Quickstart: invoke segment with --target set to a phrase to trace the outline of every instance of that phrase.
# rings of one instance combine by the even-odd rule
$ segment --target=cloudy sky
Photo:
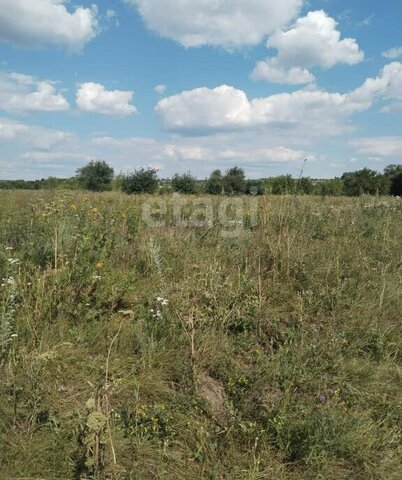
[[[402,4],[400,0],[214,0],[0,0],[0,178],[38,178],[50,176],[70,176],[90,159],[105,159],[118,171],[146,166],[158,168],[162,177],[189,170],[202,179],[214,168],[225,169],[235,164],[244,167],[250,178],[300,172],[304,157],[308,159],[305,174],[314,177],[331,177],[366,166],[378,170],[391,163],[402,162],[402,38],[401,34]]]

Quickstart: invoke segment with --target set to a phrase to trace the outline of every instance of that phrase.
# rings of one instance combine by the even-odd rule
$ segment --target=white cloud
[[[156,106],[156,112],[166,129],[183,133],[207,133],[211,131],[230,131],[261,126],[286,125],[293,125],[300,124],[309,125],[316,122],[318,135],[324,127],[338,119],[344,118],[356,112],[364,110],[370,106],[367,101],[354,101],[349,94],[331,93],[319,90],[300,90],[290,93],[283,93],[253,100],[249,100],[244,92],[228,85],[223,85],[214,89],[200,88],[162,99]]]
[[[294,85],[314,82],[315,78],[313,74],[308,69],[297,67],[293,67],[287,68],[280,65],[277,58],[267,59],[267,60],[258,62],[251,75],[252,80],[265,80],[272,83]]]
[[[390,59],[394,59],[398,58],[402,56],[402,47],[394,47],[382,53],[382,56],[385,58]]]
[[[11,142],[17,145],[21,144],[36,148],[44,149],[48,149],[64,141],[68,140],[73,137],[69,132],[65,132],[21,123],[5,118],[0,118],[0,142]]]
[[[123,91],[117,90],[111,91],[107,91],[103,85],[96,83],[88,82],[80,85],[77,91],[76,102],[79,108],[84,111],[89,112],[122,117],[130,115],[137,112],[136,107],[129,102],[132,102],[134,93],[131,91]]]
[[[167,88],[168,87],[164,84],[159,84],[155,86],[154,91],[159,94],[162,95],[166,92]]]
[[[62,94],[57,92],[52,81],[40,81],[31,76],[15,73],[0,73],[0,109],[9,112],[14,112],[18,113],[43,111],[48,112],[69,110],[69,104]]]
[[[369,78],[364,82],[362,86],[357,89],[353,93],[354,100],[359,101],[371,101],[375,98],[382,98],[386,100],[397,100],[396,104],[392,103],[381,110],[384,112],[389,112],[396,108],[402,99],[402,63],[398,62],[392,62],[384,67],[381,71],[379,76],[375,78]]]
[[[337,22],[322,10],[308,13],[305,17],[298,19],[294,27],[286,31],[278,31],[271,36],[267,43],[267,48],[274,48],[278,50],[277,56],[258,63],[252,74],[252,78],[258,80],[265,80],[273,83],[302,84],[314,81],[314,76],[306,69],[318,66],[327,69],[341,63],[351,65],[361,62],[364,58],[364,53],[360,50],[356,40],[349,38],[341,39],[341,34],[337,29]]]
[[[164,127],[168,130],[186,134],[205,134],[220,131],[232,131],[263,127],[279,127],[301,131],[309,136],[320,135],[324,132],[331,135],[350,129],[346,121],[352,114],[368,110],[376,99],[402,100],[402,63],[394,62],[384,67],[379,77],[367,79],[360,87],[349,93],[330,93],[319,89],[313,85],[308,89],[297,90],[291,93],[283,93],[250,100],[244,91],[225,85],[213,89],[199,88],[162,99],[156,105],[155,110]]]
[[[278,29],[285,26],[296,17],[304,0],[162,0],[125,0],[137,7],[140,14],[149,28],[164,37],[172,39],[186,47],[196,47],[204,45],[213,45],[231,48],[259,44],[264,38]]]
[[[392,136],[385,136],[383,137],[361,138],[354,139],[349,142],[349,145],[356,149],[358,153],[369,156],[373,158],[398,157],[402,156],[402,137]]]
[[[29,47],[36,47],[46,45],[53,45],[64,46],[75,51],[79,50],[89,41],[96,36],[98,30],[97,9],[95,5],[90,8],[77,7],[71,14],[64,5],[65,0],[0,0],[0,40]]]
[[[201,161],[214,163],[218,161],[241,162],[244,164],[257,162],[274,163],[280,163],[299,162],[307,156],[306,152],[291,149],[283,147],[263,148],[246,148],[242,147],[238,148],[228,148],[224,149],[193,145],[189,146],[177,144],[168,144],[164,147],[162,155],[170,160],[183,161]]]

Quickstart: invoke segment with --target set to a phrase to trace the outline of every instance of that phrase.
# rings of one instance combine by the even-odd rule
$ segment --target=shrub
[[[174,191],[186,194],[192,194],[196,193],[197,189],[197,185],[195,177],[192,176],[190,172],[188,172],[182,175],[176,174],[173,176],[171,184]]]
[[[102,191],[109,190],[114,176],[114,172],[113,168],[108,165],[105,161],[101,161],[91,161],[85,166],[77,170],[77,179],[80,185],[84,188],[88,190],[98,192]]]
[[[246,189],[246,185],[245,174],[244,170],[240,168],[235,166],[227,171],[223,179],[223,185],[225,193],[231,195],[244,193]]]
[[[141,167],[141,169],[121,175],[120,178],[120,183],[121,189],[124,193],[128,194],[151,193],[155,193],[158,188],[159,182],[157,176],[157,170],[150,168],[145,169]]]
[[[205,186],[205,191],[210,194],[215,195],[221,194],[223,189],[223,178],[222,174],[220,170],[216,170],[212,172],[210,176],[207,180]]]

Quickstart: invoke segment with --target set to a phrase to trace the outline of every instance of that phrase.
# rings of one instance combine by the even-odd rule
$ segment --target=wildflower
[[[168,299],[163,298],[165,297],[158,296],[156,300],[157,300],[157,302],[161,304],[163,306],[167,306],[169,302]]]
[[[7,250],[13,250],[13,247],[9,247],[11,246],[4,248]]]
[[[104,267],[104,263],[102,261],[98,261],[96,264],[96,268],[98,269],[102,269]]]
[[[93,280],[97,281],[101,279],[101,276],[97,275],[95,275],[91,278],[93,278]]]
[[[323,394],[322,393],[319,397],[320,402],[323,403],[326,401],[326,396]]]
[[[77,208],[77,207],[74,203],[70,205],[70,207],[72,210],[76,210]]]

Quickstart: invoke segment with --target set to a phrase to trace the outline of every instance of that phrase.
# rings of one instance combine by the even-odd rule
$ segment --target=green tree
[[[310,178],[306,177],[301,177],[297,182],[296,189],[298,193],[301,193],[309,195],[313,193],[314,189],[314,184]]]
[[[159,186],[159,182],[157,176],[157,169],[147,168],[148,169],[141,168],[141,169],[131,172],[120,175],[120,182],[121,189],[124,193],[128,194],[151,193],[155,193]]]
[[[335,179],[322,180],[318,182],[315,186],[315,193],[319,195],[326,196],[342,196],[344,192],[344,186],[343,181],[339,178],[333,178]]]
[[[77,180],[82,187],[88,190],[98,192],[110,189],[112,181],[114,176],[114,172],[113,168],[108,165],[105,161],[91,161],[85,166],[77,170],[77,174],[76,176]]]
[[[390,183],[390,191],[391,195],[398,196],[402,196],[402,165],[388,165],[384,170],[384,175],[389,179]]]
[[[276,177],[270,178],[266,183],[266,190],[274,195],[282,195],[295,193],[296,189],[296,182],[291,175],[284,175]]]
[[[349,196],[358,196],[364,194],[377,195],[385,195],[389,193],[390,187],[390,181],[388,177],[368,168],[357,171],[344,173],[342,176],[345,194]]]
[[[223,179],[223,185],[225,193],[231,195],[241,194],[245,192],[246,188],[246,184],[245,173],[243,169],[236,166],[228,170],[227,170]]]
[[[223,189],[223,178],[222,174],[220,170],[214,170],[211,174],[209,178],[207,180],[205,186],[205,191],[210,194],[214,195],[221,194]]]
[[[192,194],[196,193],[197,189],[197,182],[196,178],[192,176],[190,172],[188,172],[181,175],[175,174],[172,179],[171,184],[174,191],[186,194]]]

